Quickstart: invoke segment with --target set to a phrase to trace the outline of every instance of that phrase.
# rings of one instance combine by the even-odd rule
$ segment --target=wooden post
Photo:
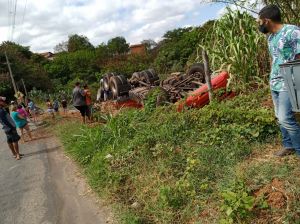
[[[17,89],[14,78],[13,77],[13,76],[9,60],[7,56],[7,54],[5,50],[5,55],[7,64],[8,66],[9,72],[12,82],[15,93],[16,94],[17,93]]]
[[[26,97],[28,95],[27,91],[23,78],[21,79],[22,83],[25,93]]]
[[[24,102],[26,106],[27,103],[28,95],[27,91],[23,78],[21,79],[25,93],[25,96],[24,101],[26,102]]]
[[[205,76],[206,82],[208,87],[209,97],[210,103],[213,99],[213,89],[211,81],[211,77],[209,65],[209,61],[207,53],[203,48],[202,52],[202,56],[204,64]]]

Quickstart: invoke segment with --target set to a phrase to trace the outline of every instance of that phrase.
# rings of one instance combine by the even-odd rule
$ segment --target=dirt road
[[[16,161],[12,156],[7,146],[4,133],[0,129],[0,224],[7,224],[93,224],[112,223],[109,209],[96,199],[95,195],[90,191],[86,183],[71,160],[63,154],[60,144],[52,136],[46,136],[39,130],[34,131],[34,135],[40,139],[20,145],[20,152],[26,155],[20,161]]]

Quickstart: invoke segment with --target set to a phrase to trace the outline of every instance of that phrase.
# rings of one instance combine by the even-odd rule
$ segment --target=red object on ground
[[[129,100],[131,99],[128,100],[117,102],[114,103],[117,109],[120,109],[124,107],[129,108],[138,108],[138,109],[143,107],[143,105],[133,100]]]
[[[208,87],[206,84],[196,90],[189,95],[186,100],[180,102],[177,108],[177,111],[180,112],[184,109],[184,107],[200,108],[204,106],[209,103],[209,98]],[[216,90],[222,88],[226,88],[228,82],[229,76],[228,72],[224,71],[212,79],[212,84],[213,90]],[[234,93],[232,92],[227,92],[219,98],[221,99],[230,98],[234,97]]]

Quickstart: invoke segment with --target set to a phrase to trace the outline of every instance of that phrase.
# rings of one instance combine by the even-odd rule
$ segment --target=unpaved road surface
[[[21,160],[17,161],[13,158],[7,145],[4,133],[0,129],[0,224],[93,224],[112,223],[110,210],[101,202],[97,201],[97,197],[92,193],[73,162],[63,154],[60,144],[52,136],[46,136],[41,130],[37,130],[32,133],[39,139],[24,144],[20,144],[20,152],[26,155]]]

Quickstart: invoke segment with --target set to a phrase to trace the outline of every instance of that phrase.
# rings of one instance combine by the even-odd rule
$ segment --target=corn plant
[[[199,48],[204,48],[209,54],[213,70],[226,69],[231,73],[231,82],[233,86],[242,89],[246,88],[247,84],[266,81],[266,76],[269,69],[269,60],[267,46],[265,37],[258,32],[257,25],[254,18],[246,12],[234,11],[228,9],[228,13],[218,20],[215,23],[212,29],[207,33],[207,37],[200,43]]]

